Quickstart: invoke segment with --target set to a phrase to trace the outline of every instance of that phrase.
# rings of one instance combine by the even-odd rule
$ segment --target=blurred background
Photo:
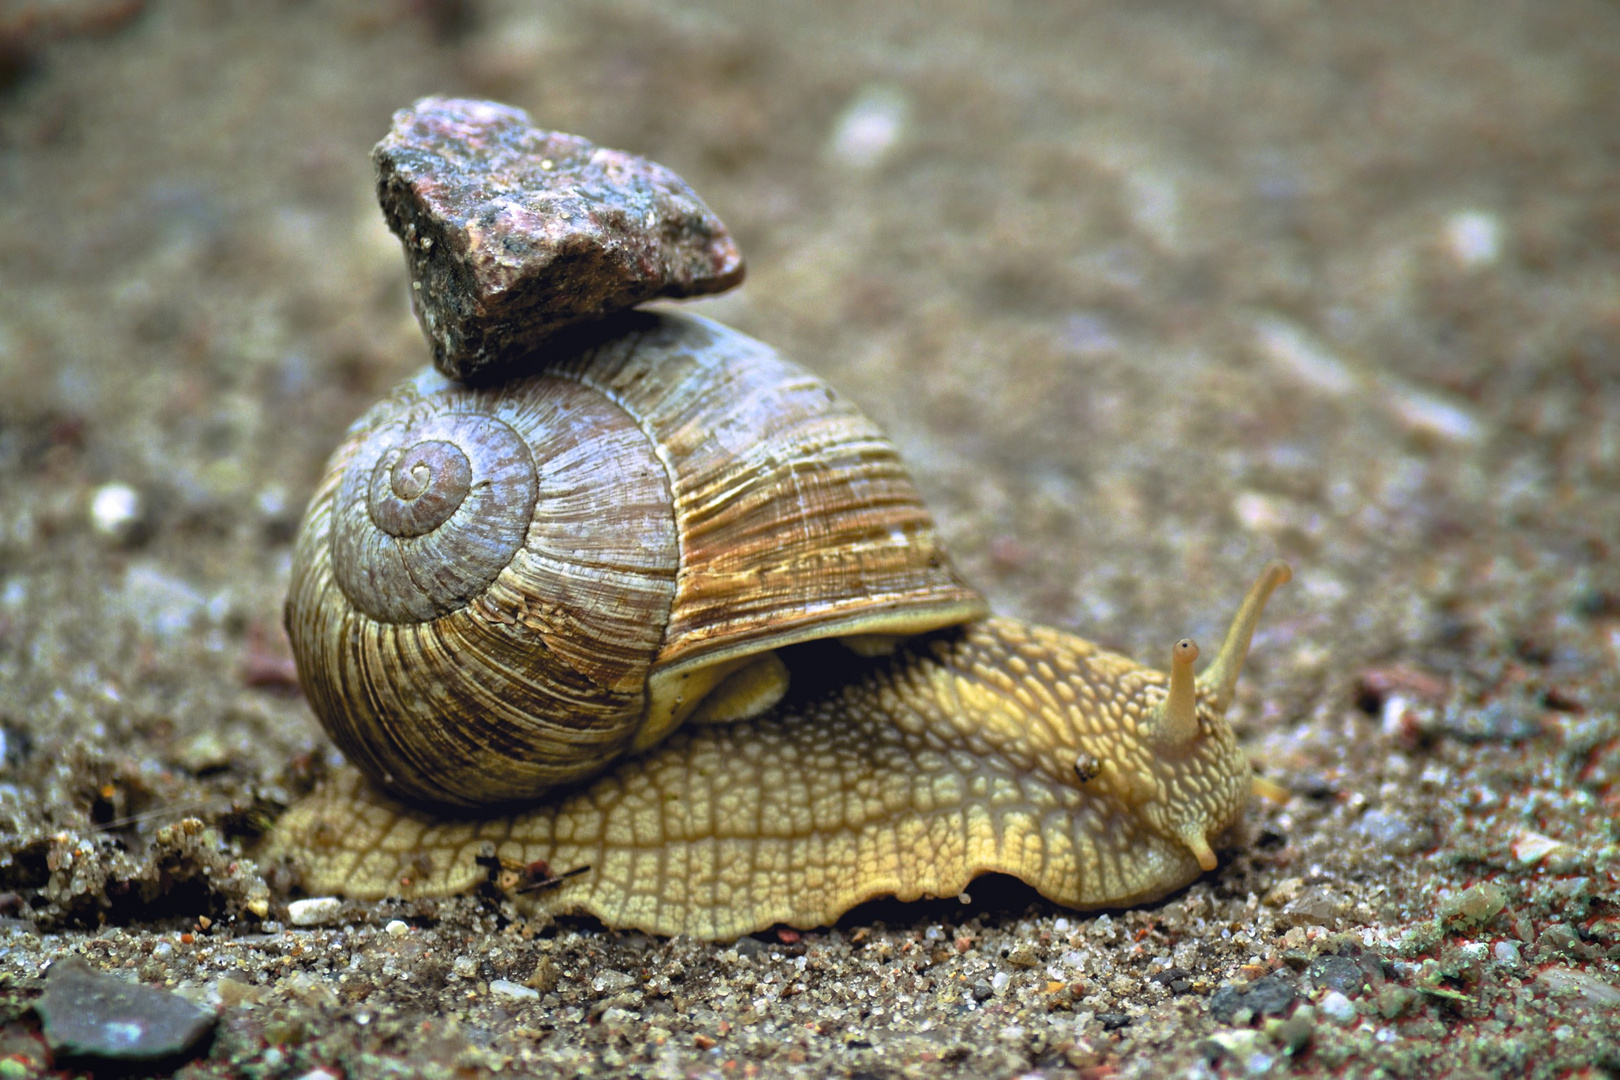
[[[1620,431],[1620,8],[1600,0],[1311,4],[1291,0],[928,4],[456,0],[5,0],[0,5],[0,724],[18,746],[62,748],[65,771],[21,773],[43,796],[26,814],[114,818],[176,794],[274,789],[290,758],[321,744],[293,685],[279,623],[292,535],[325,457],[354,416],[428,357],[407,306],[402,258],[375,205],[368,153],[396,109],[429,92],[493,97],[528,109],[537,123],[660,160],[684,176],[734,230],[750,262],[747,285],[700,308],[771,343],[846,391],[892,433],[914,468],[960,566],[1004,611],[1068,627],[1153,662],[1182,633],[1213,639],[1266,557],[1288,556],[1300,573],[1264,629],[1254,658],[1270,712],[1245,711],[1252,736],[1341,710],[1356,665],[1402,655],[1460,672],[1507,651],[1600,670],[1613,664]]]

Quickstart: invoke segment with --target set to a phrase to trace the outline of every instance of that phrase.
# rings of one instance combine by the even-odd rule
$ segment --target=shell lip
[[[693,679],[699,686],[714,682],[751,656],[807,642],[845,636],[878,634],[908,637],[925,634],[988,616],[988,604],[974,593],[910,606],[897,600],[884,607],[856,608],[853,603],[827,606],[827,616],[807,618],[776,632],[729,643],[722,634],[694,641],[671,661],[668,651],[655,662],[647,678],[647,714],[631,748],[639,751],[655,744],[683,721],[701,697],[682,694],[682,684]],[[713,671],[715,679],[694,680],[695,675]]]

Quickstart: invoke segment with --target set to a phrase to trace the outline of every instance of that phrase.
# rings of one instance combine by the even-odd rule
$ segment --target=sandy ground
[[[871,5],[635,2],[11,0],[0,6],[0,1059],[8,1077],[40,1067],[33,1002],[47,962],[69,953],[217,1007],[219,1032],[190,1075],[478,1076],[499,1071],[659,1076],[1620,1075],[1620,140],[1620,8],[1595,0],[1347,5],[1264,2]],[[491,899],[347,906],[327,926],[290,928],[286,874],[252,860],[262,829],[333,760],[289,678],[279,621],[293,529],[325,456],[352,417],[427,357],[406,305],[402,259],[373,202],[367,153],[394,109],[430,91],[494,96],[529,109],[538,122],[651,156],[682,173],[733,228],[752,264],[746,287],[699,308],[765,339],[836,383],[890,430],[910,460],[958,564],[1001,611],[1066,627],[1150,662],[1183,633],[1214,640],[1253,573],[1279,553],[1298,570],[1259,636],[1235,717],[1258,771],[1293,794],[1252,808],[1247,832],[1216,872],[1159,906],[1095,917],[1059,910],[1011,881],[985,881],[960,901],[860,908],[835,928],[717,946],[522,921]]]

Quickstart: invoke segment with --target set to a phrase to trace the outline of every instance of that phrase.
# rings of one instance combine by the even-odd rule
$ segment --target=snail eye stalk
[[[1165,698],[1157,707],[1148,728],[1152,738],[1166,751],[1177,752],[1187,748],[1198,734],[1196,703],[1196,685],[1192,671],[1193,665],[1199,655],[1199,647],[1191,638],[1183,638],[1172,646],[1171,657],[1170,688]]]

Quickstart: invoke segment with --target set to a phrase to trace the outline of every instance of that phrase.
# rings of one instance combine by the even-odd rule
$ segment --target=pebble
[[[657,297],[682,297],[721,292],[742,282],[744,259],[727,229],[681,178],[661,165],[627,153],[601,148],[580,137],[537,129],[523,110],[480,100],[428,97],[395,114],[390,131],[373,151],[379,200],[390,227],[404,244],[411,275],[413,307],[442,374],[463,380],[512,363],[570,326],[622,311]]]
[[[637,980],[630,974],[613,969],[607,969],[598,973],[592,980],[592,987],[598,994],[616,993],[627,989],[635,985]]]
[[[1333,927],[1349,908],[1350,904],[1346,898],[1325,888],[1313,888],[1286,902],[1279,913],[1279,922],[1289,926],[1303,927],[1316,925]]]
[[[910,106],[903,93],[891,86],[876,85],[864,88],[857,93],[834,124],[826,149],[828,157],[836,163],[854,170],[869,170],[882,163],[902,139]]]
[[[1261,1039],[1259,1032],[1247,1029],[1215,1031],[1202,1044],[1204,1056],[1213,1063],[1225,1056],[1240,1061],[1255,1053]]]
[[[1243,988],[1229,983],[1220,987],[1211,995],[1209,1006],[1210,1013],[1219,1023],[1230,1024],[1244,1010],[1252,1016],[1282,1016],[1297,998],[1297,993],[1282,977],[1268,974]]]
[[[1562,854],[1569,849],[1564,843],[1536,832],[1526,831],[1518,835],[1512,845],[1513,855],[1522,867],[1529,867],[1554,854]]]
[[[140,524],[142,516],[142,507],[139,491],[124,483],[109,483],[97,488],[92,495],[89,510],[92,525],[96,532],[109,539],[119,542],[130,540]]]
[[[1356,377],[1346,363],[1301,327],[1280,318],[1264,317],[1256,321],[1254,329],[1259,350],[1279,368],[1307,387],[1329,396],[1342,396],[1356,387]]]
[[[385,932],[390,936],[396,938],[402,938],[408,935],[410,930],[409,925],[401,920],[395,919],[389,921],[385,926]]]
[[[1481,210],[1465,210],[1454,214],[1447,220],[1444,230],[1445,243],[1452,257],[1462,269],[1472,271],[1494,265],[1500,259],[1502,226],[1496,215]]]
[[[1303,1052],[1313,1039],[1317,1025],[1315,1011],[1311,1005],[1302,1005],[1286,1020],[1271,1020],[1267,1022],[1266,1030],[1282,1047],[1288,1055],[1293,1056]]]
[[[1486,428],[1466,407],[1454,401],[1407,385],[1391,378],[1386,378],[1383,383],[1385,400],[1396,420],[1411,431],[1453,442],[1472,442],[1482,437]]]
[[[496,979],[489,982],[489,991],[495,995],[514,1000],[539,1000],[540,994],[536,989],[503,979]]]
[[[1365,976],[1359,963],[1346,956],[1332,955],[1318,958],[1307,967],[1304,978],[1312,989],[1324,989],[1347,995],[1357,995],[1362,992]]]
[[[1505,967],[1516,969],[1522,965],[1522,956],[1518,944],[1507,940],[1497,941],[1493,948],[1493,956],[1496,962]]]
[[[1425,825],[1416,824],[1400,813],[1378,809],[1366,813],[1351,827],[1351,831],[1370,843],[1390,854],[1397,855],[1411,854],[1433,846],[1434,838],[1432,831]]]
[[[1441,717],[1440,724],[1445,733],[1465,743],[1500,742],[1519,742],[1538,736],[1542,730],[1539,707],[1529,701],[1515,698],[1494,700],[1481,707],[1458,707],[1445,710]]]
[[[1354,1004],[1346,995],[1336,990],[1331,990],[1318,1001],[1318,1008],[1322,1015],[1337,1023],[1346,1024],[1353,1021],[1357,1014]]]
[[[52,964],[47,975],[44,992],[34,1007],[41,1020],[46,1042],[59,1057],[147,1063],[176,1061],[198,1046],[213,1027],[216,1015],[177,995],[99,972],[77,957],[69,957]]]
[[[1482,925],[1488,922],[1504,909],[1508,898],[1504,888],[1488,881],[1476,884],[1444,900],[1440,906],[1440,915],[1450,927],[1470,928]]]
[[[1620,1006],[1620,988],[1590,973],[1567,967],[1556,966],[1545,968],[1537,974],[1536,979],[1553,991],[1579,995],[1595,1005],[1606,1008]]]
[[[289,921],[295,926],[314,926],[335,920],[340,914],[342,902],[338,897],[327,896],[303,899],[291,902],[288,906]]]
[[[1554,923],[1541,932],[1535,942],[1537,950],[1544,957],[1573,955],[1576,951],[1576,946],[1580,938],[1573,928],[1563,923]]]
[[[1192,983],[1189,973],[1180,968],[1172,966],[1150,977],[1150,981],[1163,985],[1174,994],[1181,994],[1189,992],[1192,988]]]

